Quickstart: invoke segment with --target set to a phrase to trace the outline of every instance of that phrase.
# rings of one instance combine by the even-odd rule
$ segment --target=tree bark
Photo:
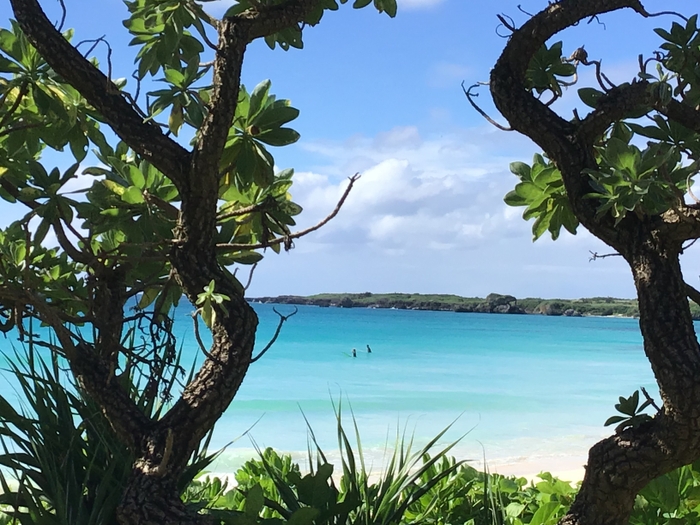
[[[188,512],[177,493],[177,483],[192,454],[235,396],[250,364],[258,320],[255,313],[245,300],[242,288],[226,274],[218,262],[214,240],[217,233],[216,219],[219,187],[219,162],[237,106],[242,63],[247,45],[253,40],[297,24],[306,18],[320,0],[286,0],[271,6],[258,6],[218,22],[219,39],[214,64],[213,91],[206,118],[198,134],[194,149],[189,151],[163,133],[158,125],[144,119],[107,76],[81,55],[50,23],[37,0],[10,0],[18,25],[56,74],[77,90],[126,144],[170,179],[178,190],[182,201],[169,259],[173,274],[192,303],[210,281],[214,280],[216,292],[231,297],[223,309],[215,305],[217,316],[212,328],[213,343],[200,370],[171,409],[159,420],[152,420],[142,413],[113,376],[123,324],[123,300],[98,307],[97,337],[94,344],[74,344],[71,334],[51,307],[27,292],[21,297],[36,308],[43,320],[55,329],[72,370],[87,392],[100,406],[120,440],[135,452],[136,460],[118,511],[119,522],[125,525],[186,524],[210,524],[209,518]],[[102,287],[104,298],[115,290],[123,298],[122,289]],[[95,262],[94,276],[106,269]]]
[[[631,213],[616,224],[609,215],[598,216],[595,200],[586,197],[592,190],[585,170],[597,168],[593,145],[612,123],[622,119],[641,106],[660,111],[670,118],[678,117],[687,126],[700,130],[696,108],[680,109],[678,103],[663,105],[653,97],[645,82],[634,83],[612,90],[600,99],[595,109],[582,120],[566,121],[534,97],[525,87],[525,75],[530,61],[539,48],[556,33],[586,18],[626,7],[643,16],[649,16],[638,0],[562,0],[547,7],[514,32],[492,72],[490,87],[496,106],[514,129],[530,137],[543,149],[560,170],[572,209],[581,223],[595,235],[618,251],[629,264],[637,291],[645,353],[650,362],[661,392],[664,407],[651,421],[603,440],[590,450],[585,476],[576,500],[560,525],[623,525],[628,522],[637,493],[654,478],[700,458],[700,351],[691,316],[679,260],[683,240],[698,237],[697,211],[683,205],[655,217],[639,217]]]

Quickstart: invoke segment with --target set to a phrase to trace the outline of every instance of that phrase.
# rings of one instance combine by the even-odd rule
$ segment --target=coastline
[[[540,474],[548,473],[557,478],[574,486],[582,480],[585,474],[585,465],[587,456],[583,454],[574,454],[570,455],[544,456],[525,456],[496,459],[492,461],[487,459],[485,465],[483,460],[465,460],[468,465],[479,471],[508,477],[525,478],[529,484],[541,481]],[[223,467],[214,462],[211,469],[206,471],[203,476],[216,477],[222,480],[227,480],[230,486],[236,486],[235,475],[237,469]],[[370,471],[370,479],[377,480],[381,478],[384,463],[376,458],[366,458],[366,462]],[[299,464],[302,472],[309,472],[307,453],[291,452],[292,460]],[[340,463],[340,456],[336,453],[332,453],[328,455],[329,463],[334,464],[334,479],[339,483],[341,474]],[[248,459],[258,459],[257,453]]]
[[[608,297],[597,297],[577,299],[548,299],[527,297],[519,299],[511,295],[492,293],[483,298],[477,297],[465,297],[448,294],[418,294],[396,293],[378,294],[367,292],[363,293],[326,293],[309,296],[285,295],[270,297],[257,297],[248,299],[251,303],[300,305],[337,308],[359,308],[409,310],[440,311],[462,313],[526,314],[535,315],[579,317],[607,317],[636,318],[639,314],[637,300]],[[691,309],[694,318],[700,319],[700,308]]]

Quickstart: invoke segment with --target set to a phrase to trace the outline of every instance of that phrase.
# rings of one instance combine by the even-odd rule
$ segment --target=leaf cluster
[[[561,174],[555,166],[541,155],[537,154],[534,158],[531,166],[522,162],[511,163],[510,169],[521,181],[515,188],[505,196],[504,201],[511,206],[522,206],[527,207],[522,217],[527,220],[535,219],[533,227],[533,240],[537,240],[544,232],[549,231],[553,239],[558,239],[562,226],[571,233],[575,234],[578,225],[578,221],[572,211],[566,194]]]
[[[599,201],[598,215],[609,213],[615,218],[616,223],[623,219],[628,212],[633,212],[640,216],[661,214],[674,205],[681,205],[689,178],[696,172],[696,163],[682,163],[682,157],[678,148],[665,142],[650,143],[643,150],[630,142],[633,135],[632,127],[623,123],[617,123],[612,129],[610,136],[597,151],[599,155],[598,169],[589,172],[593,192],[588,196]]]
[[[349,0],[319,0],[300,25],[288,27],[265,37],[266,44],[273,50],[277,45],[285,51],[291,48],[303,49],[302,29],[306,25],[314,26],[319,23],[327,10],[334,11],[339,10],[339,4],[346,4]],[[256,9],[260,6],[265,7],[279,5],[286,0],[238,0],[235,4],[226,11],[224,18],[238,15],[250,9]],[[353,0],[353,8],[360,9],[373,4],[379,13],[385,12],[390,17],[395,17],[397,12],[397,0]]]
[[[614,407],[621,415],[612,416],[605,421],[604,426],[609,426],[617,423],[615,430],[618,433],[627,428],[634,428],[643,423],[651,420],[651,416],[643,412],[648,407],[653,403],[649,398],[640,405],[639,402],[639,390],[636,390],[631,396],[627,397],[620,396],[619,401]]]
[[[631,213],[641,218],[657,216],[671,209],[684,205],[686,193],[697,171],[700,158],[700,135],[645,106],[630,110],[625,119],[613,124],[599,140],[595,150],[597,168],[589,170],[591,190],[587,197],[596,201],[598,216],[612,216],[616,224]],[[695,108],[700,101],[700,72],[697,68],[700,38],[696,15],[689,18],[685,24],[673,23],[670,30],[656,29],[656,33],[664,40],[654,58],[641,62],[639,78],[647,83],[649,91],[662,107],[674,100]],[[561,181],[551,174],[552,182],[540,174],[541,182],[536,184],[527,170],[534,170],[538,162],[534,162],[532,168],[518,162],[510,167],[522,181],[504,198],[510,206],[527,206],[524,219],[534,218],[533,236],[536,240],[548,229],[555,239],[562,225],[573,233],[578,223],[565,201],[568,197]],[[532,60],[526,75],[527,88],[541,94],[549,90],[555,99],[561,96],[564,88],[573,84],[563,79],[575,75],[580,61],[563,58],[561,41],[539,50]],[[604,83],[605,75],[597,71],[600,88],[586,87],[578,88],[578,96],[585,105],[595,109],[610,89]],[[656,63],[656,75],[648,71],[648,63]],[[640,145],[644,139],[649,139],[645,146]],[[630,86],[623,83],[618,89]]]

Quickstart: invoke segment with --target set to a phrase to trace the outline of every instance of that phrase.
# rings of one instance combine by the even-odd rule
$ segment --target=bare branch
[[[468,89],[465,88],[465,84],[466,83],[462,82],[461,86],[466,97],[468,101],[476,111],[490,123],[497,128],[504,131],[513,131],[514,128],[506,127],[498,123],[489,116],[473,101],[473,97],[477,97],[479,93],[472,93],[472,90],[482,85],[489,85],[485,82],[474,84]]]
[[[224,243],[216,245],[218,251],[236,251],[260,249],[284,243],[285,247],[290,246],[291,241],[304,236],[321,228],[336,216],[342,207],[356,181],[361,177],[359,173],[349,178],[350,182],[337,204],[335,209],[324,219],[312,227],[296,232],[284,237],[277,238],[266,243],[250,244],[244,244]]]
[[[221,221],[229,218],[236,217],[259,211],[261,211],[270,205],[270,201],[266,199],[262,202],[241,208],[235,209],[234,210],[222,213],[217,216],[217,221]]]
[[[254,272],[257,267],[258,263],[256,263],[252,265],[248,278],[246,285],[244,287],[244,291],[247,291],[250,286],[252,282]]]
[[[699,305],[700,305],[700,291],[699,291],[690,285],[686,283],[685,285],[686,289],[686,295],[694,302]]]
[[[293,313],[287,315],[283,315],[278,311],[274,307],[273,310],[280,318],[278,325],[274,334],[270,341],[268,343],[261,351],[257,356],[251,359],[251,364],[252,364],[259,360],[272,346],[276,341],[281,331],[283,324],[291,317],[298,313],[298,309],[295,305]]]
[[[201,351],[207,358],[220,365],[223,364],[208,352],[205,346],[201,337],[198,323],[199,311],[195,311],[192,315],[194,327],[195,338]]]
[[[650,396],[645,387],[641,386],[643,387],[640,387],[642,392],[646,399],[649,403],[652,406],[656,409],[657,413],[661,413],[661,408],[657,405],[651,396]]]
[[[67,14],[66,6],[65,5],[64,0],[58,0],[61,7],[62,13],[62,15],[57,27],[58,31],[62,31],[65,23],[65,21]]]
[[[678,17],[687,22],[688,18],[682,14],[674,11],[660,11],[662,12],[651,13],[647,13],[646,17],[657,17],[669,15]]]
[[[595,261],[599,259],[604,259],[610,257],[616,257],[623,256],[619,253],[599,254],[598,253],[593,251],[588,251],[591,255],[590,259],[589,257],[589,262],[591,262]]]

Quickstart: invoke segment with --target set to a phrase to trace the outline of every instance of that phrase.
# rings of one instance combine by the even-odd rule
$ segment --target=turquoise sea
[[[581,467],[590,446],[613,430],[603,427],[620,395],[629,395],[641,385],[656,393],[651,369],[643,353],[638,320],[615,318],[579,318],[376,309],[302,307],[284,326],[277,342],[262,359],[252,365],[236,398],[216,427],[211,448],[228,447],[211,470],[229,473],[256,454],[254,445],[290,452],[301,461],[306,455],[308,436],[305,415],[324,451],[333,459],[337,458],[337,439],[333,403],[342,403],[347,429],[351,431],[350,407],[357,419],[367,460],[379,470],[387,443],[390,449],[398,432],[406,431],[420,446],[446,426],[455,422],[442,443],[464,436],[453,455],[478,462],[485,456],[491,468],[508,473],[536,473],[542,468],[555,470]],[[179,307],[175,331],[184,343],[184,363],[191,363],[199,352],[192,333],[191,308]],[[257,348],[265,347],[279,321],[270,304],[253,304],[260,318]],[[293,306],[276,305],[281,313],[291,313]],[[10,384],[5,382],[0,391],[6,396]],[[352,348],[357,348],[357,358],[351,356]],[[8,339],[2,349],[10,352]]]
[[[346,417],[351,406],[361,433],[364,452],[379,466],[386,446],[395,443],[397,429],[415,435],[417,444],[425,443],[449,423],[456,421],[443,443],[467,434],[454,450],[456,457],[479,460],[485,456],[490,466],[511,465],[509,472],[580,467],[590,446],[613,430],[603,427],[620,395],[629,395],[641,385],[656,393],[652,372],[643,352],[637,319],[548,317],[533,315],[502,315],[382,309],[347,309],[304,306],[285,324],[279,340],[261,360],[253,364],[235,400],[218,425],[213,444],[219,447],[234,439],[213,470],[229,472],[255,453],[251,442],[294,453],[301,459],[305,454],[308,434],[302,410],[325,451],[338,454],[333,404],[341,401]],[[278,323],[271,304],[254,304],[260,319],[258,346],[263,348]],[[284,314],[294,309],[289,305],[276,306]],[[193,341],[186,340],[186,348],[194,348]],[[357,358],[351,358],[352,347],[357,349]],[[345,424],[352,429],[349,416]]]

